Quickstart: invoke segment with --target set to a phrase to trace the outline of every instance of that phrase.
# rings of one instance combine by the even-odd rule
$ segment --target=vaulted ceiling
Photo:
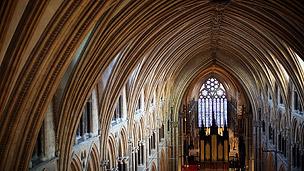
[[[135,72],[138,71],[132,89],[138,93],[148,81],[151,87],[159,85],[164,86],[169,86],[172,98],[178,102],[191,82],[201,76],[211,68],[223,77],[237,79],[240,85],[244,88],[251,100],[257,99],[261,90],[266,84],[274,88],[274,79],[284,92],[283,96],[287,96],[286,72],[299,91],[302,102],[304,95],[304,73],[294,53],[304,59],[304,5],[300,1],[230,0],[176,0],[172,1],[154,0],[139,1],[135,0],[83,1],[51,1],[37,2],[33,0],[23,1],[16,1],[4,0],[1,6],[0,55],[0,107],[0,155],[2,159],[0,163],[1,168],[8,170],[24,169],[27,165],[48,105],[51,101],[66,74],[68,78],[65,82],[65,90],[62,96],[62,103],[58,109],[57,122],[58,151],[62,154],[68,153],[71,147],[72,136],[80,117],[81,111],[86,99],[92,90],[104,76],[106,71],[109,75],[105,81],[103,99],[117,99],[121,89]],[[111,114],[107,111],[113,110],[115,104],[110,100],[103,100],[101,113],[105,114],[108,122]],[[60,169],[66,169],[69,158],[60,157]],[[65,132],[60,130],[73,130]],[[13,162],[19,164],[9,164]]]

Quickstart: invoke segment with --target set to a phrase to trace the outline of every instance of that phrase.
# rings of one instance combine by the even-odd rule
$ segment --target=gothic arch
[[[295,143],[300,143],[301,142],[301,138],[299,128],[300,128],[298,124],[296,128],[295,127],[295,132],[294,136],[295,136],[294,138],[295,142],[294,140]]]
[[[277,65],[281,63],[282,67],[286,69],[297,90],[301,90],[299,96],[304,102],[304,87],[303,76],[288,51],[289,46],[303,58],[303,20],[299,14],[302,14],[303,4],[297,1],[272,1],[265,4],[260,1],[233,1],[225,6],[225,10],[217,11],[211,3],[178,0],[173,3],[166,1],[145,1],[138,3],[117,1],[80,1],[46,2],[26,1],[23,7],[19,7],[16,2],[5,3],[0,33],[1,45],[1,76],[0,91],[6,93],[0,94],[0,119],[1,123],[0,142],[2,146],[0,166],[6,170],[25,170],[28,166],[37,136],[45,115],[46,108],[52,99],[61,79],[75,56],[80,52],[81,56],[70,77],[62,102],[59,113],[55,118],[59,156],[59,170],[67,170],[70,164],[72,154],[71,150],[77,125],[86,99],[112,61],[115,61],[115,66],[110,70],[105,89],[101,97],[100,124],[104,126],[101,130],[101,153],[103,158],[107,150],[108,133],[111,117],[114,107],[111,102],[119,96],[119,92],[126,82],[136,66],[140,64],[139,72],[134,79],[134,94],[143,87],[145,81],[149,81],[152,88],[157,84],[157,80],[164,82],[168,79],[168,98],[172,92],[172,103],[168,104],[168,112],[172,104],[176,112],[185,86],[202,70],[213,65],[219,68],[224,68],[241,80],[240,84],[245,85],[250,100],[253,104],[253,110],[257,110],[259,93],[254,87],[261,87],[263,78],[274,77],[282,89],[286,86],[283,73]],[[214,23],[216,18],[222,18],[220,28],[213,27],[206,31],[204,25],[208,23]],[[81,50],[80,45],[87,39],[85,50]],[[133,118],[133,108],[131,108],[129,118]],[[213,38],[214,34],[218,35],[218,41]],[[278,73],[275,77],[267,73]],[[261,4],[264,8],[254,8]],[[174,14],[170,11],[183,11]],[[173,87],[172,83],[181,83]],[[291,122],[287,116],[287,125]],[[279,15],[284,12],[289,15]],[[162,22],[165,17],[167,22]],[[214,33],[219,30],[218,34]]]
[[[297,134],[296,136],[296,130],[298,125],[297,120],[295,117],[293,117],[291,125],[292,127],[291,126],[292,132],[292,138],[293,142],[296,142],[296,138]]]
[[[157,171],[157,168],[155,162],[152,162],[150,171]]]
[[[116,167],[116,149],[115,151],[116,147],[115,138],[114,139],[113,135],[110,135],[108,138],[108,143],[107,150],[109,163],[107,164],[109,164],[109,168],[112,168]]]
[[[265,169],[271,171],[275,170],[273,157],[272,153],[268,153],[267,160],[267,169]]]
[[[74,154],[73,159],[72,157],[71,167],[71,171],[82,171],[83,170],[82,165],[82,163],[78,155]]]
[[[161,150],[160,163],[159,165],[160,171],[166,171],[167,169],[167,160],[164,149]]]
[[[98,149],[95,143],[92,146],[89,157],[88,156],[87,169],[89,171],[99,171],[100,169],[100,159]]]
[[[123,127],[120,132],[119,141],[119,147],[120,151],[119,149],[120,153],[119,156],[122,157],[124,157],[126,155],[127,151],[127,147],[128,143],[126,133],[125,127]]]
[[[286,171],[285,167],[286,168],[287,167],[283,164],[281,164],[280,168],[279,166],[279,171]]]

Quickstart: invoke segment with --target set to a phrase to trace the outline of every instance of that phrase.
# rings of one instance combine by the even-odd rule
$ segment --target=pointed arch
[[[267,169],[265,169],[270,171],[271,170],[275,170],[273,157],[272,153],[269,153],[267,159]]]
[[[71,165],[71,171],[82,171],[83,170],[82,167],[81,161],[78,155],[74,154],[73,157]]]
[[[127,144],[128,146],[127,141],[128,143],[127,139],[126,128],[124,127],[122,127],[120,133],[120,139],[121,151],[121,155],[124,156],[126,155],[127,149]]]
[[[87,168],[88,171],[99,171],[100,169],[100,161],[99,163],[100,159],[98,149],[95,143],[92,146],[88,161]]]
[[[116,150],[115,140],[114,136],[111,134],[110,133],[108,140],[108,151],[107,149],[108,155],[107,155],[109,162],[109,168],[112,168],[116,166],[116,152],[115,148]]]
[[[279,166],[279,171],[285,171],[286,169],[285,170],[286,166],[283,164],[281,164],[280,168]]]
[[[293,142],[296,142],[296,140],[297,134],[296,136],[297,132],[296,134],[297,130],[297,124],[298,126],[297,121],[298,120],[294,117],[293,117],[291,125],[292,127],[292,138]]]
[[[125,127],[122,127],[120,131],[118,142],[118,152],[117,157],[119,157],[121,159],[126,156],[127,150],[127,143],[126,134]]]
[[[159,164],[160,171],[165,171],[168,169],[166,167],[167,163],[167,159],[166,158],[164,149],[161,150],[160,165]]]
[[[152,162],[152,163],[150,171],[157,171],[157,168],[155,162]]]

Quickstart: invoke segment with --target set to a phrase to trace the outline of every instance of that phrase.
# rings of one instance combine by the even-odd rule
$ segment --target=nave
[[[26,170],[37,171],[166,171],[199,170],[304,171],[304,27],[304,4],[299,0],[177,0],[171,1],[159,0],[45,0],[1,0],[0,10],[0,170],[7,171]]]

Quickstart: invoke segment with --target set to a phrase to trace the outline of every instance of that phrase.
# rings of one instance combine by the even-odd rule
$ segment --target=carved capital
[[[109,165],[109,160],[102,160],[101,162],[101,166],[104,167],[105,167]]]

